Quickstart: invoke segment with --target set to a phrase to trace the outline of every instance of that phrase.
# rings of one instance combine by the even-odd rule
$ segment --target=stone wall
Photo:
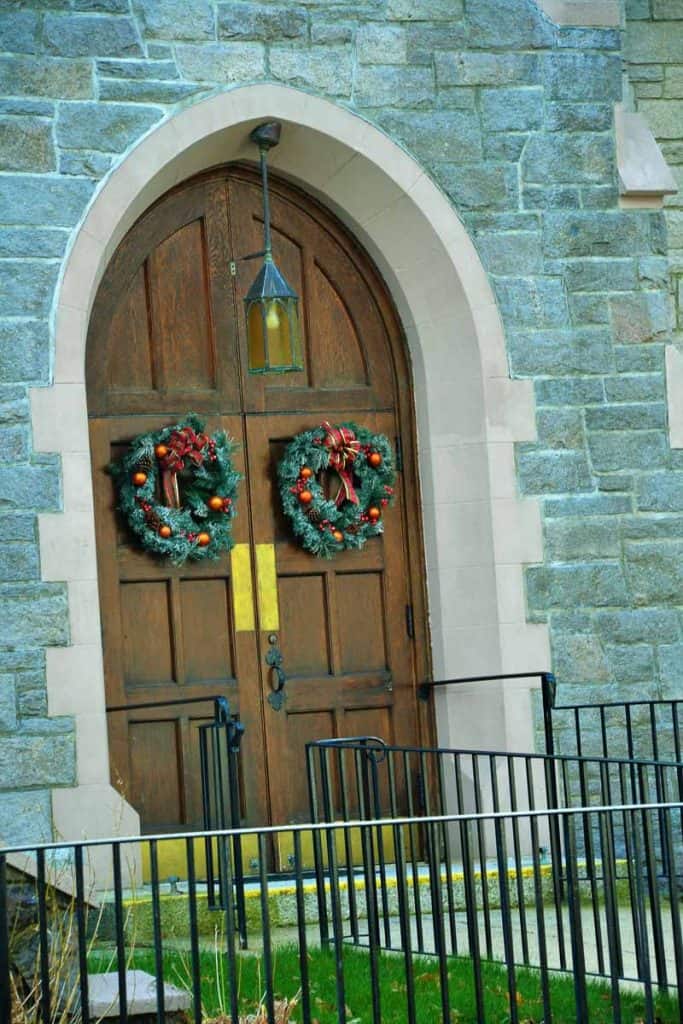
[[[546,561],[527,573],[529,617],[550,624],[554,666],[570,700],[599,685],[601,696],[667,693],[680,680],[683,561],[683,454],[668,449],[662,353],[671,329],[666,224],[661,213],[619,210],[614,162],[613,103],[621,97],[622,35],[617,29],[557,28],[528,0],[230,0],[28,0],[0,11],[0,522],[2,534],[0,561],[0,837],[32,837],[49,826],[48,787],[76,781],[71,721],[47,717],[43,649],[70,642],[65,587],[40,581],[35,513],[60,508],[60,468],[54,458],[31,452],[27,390],[51,382],[50,311],[64,249],[99,181],[150,128],[175,111],[214,90],[270,79],[322,94],[361,113],[406,147],[444,189],[468,226],[491,278],[506,328],[512,376],[534,378],[539,441],[518,446],[520,491],[543,500]],[[665,23],[652,22],[654,64],[637,36],[627,44],[639,70],[639,102],[651,106],[656,130],[671,131],[658,95],[680,96],[680,68],[657,63],[672,44]],[[680,206],[668,211],[675,249],[683,248]],[[651,15],[647,3],[631,0],[633,19]],[[651,0],[666,17],[675,0]],[[671,137],[667,155],[682,154]]]

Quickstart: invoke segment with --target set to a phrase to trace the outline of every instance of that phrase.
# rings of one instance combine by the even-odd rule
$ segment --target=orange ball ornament
[[[334,530],[336,531],[333,531],[333,536],[334,540],[338,543],[342,543],[344,538],[342,532],[338,530]]]
[[[140,471],[133,473],[132,480],[133,484],[137,487],[142,487],[146,483],[148,478],[146,473]]]
[[[157,458],[161,459],[165,458],[168,453],[168,447],[163,444],[158,444],[155,448],[155,454]]]
[[[308,490],[302,490],[299,494],[299,500],[302,504],[307,505],[311,503],[313,499],[312,493]]]
[[[210,509],[214,511],[223,511],[223,503],[224,499],[217,495],[214,495],[209,499],[208,504]]]
[[[167,539],[172,536],[172,530],[170,526],[163,524],[159,529],[159,534],[162,538]]]
[[[371,452],[368,456],[367,460],[369,464],[372,468],[378,468],[382,463],[382,455],[378,452]]]
[[[380,519],[381,515],[381,510],[376,507],[370,507],[367,514],[370,521],[375,522]]]
[[[304,479],[309,479],[313,476],[313,472],[309,466],[303,466],[300,471],[300,477]]]
[[[197,537],[197,541],[200,547],[207,547],[211,540],[209,533],[205,532],[200,532]]]

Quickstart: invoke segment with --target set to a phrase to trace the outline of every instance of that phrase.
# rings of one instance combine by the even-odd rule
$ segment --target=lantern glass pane
[[[248,350],[249,371],[263,371],[266,367],[266,358],[262,304],[257,301],[249,305],[247,316]]]
[[[277,299],[266,300],[265,307],[265,319],[267,334],[268,366],[272,369],[276,369],[291,366],[293,361],[289,318],[287,308]]]

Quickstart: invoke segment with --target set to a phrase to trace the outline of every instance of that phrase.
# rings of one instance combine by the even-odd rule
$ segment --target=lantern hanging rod
[[[268,182],[267,157],[270,150],[279,144],[282,126],[280,122],[273,121],[263,123],[255,128],[250,134],[250,140],[259,146],[261,175],[262,179],[264,226],[264,247],[263,256],[266,262],[272,262],[272,247],[270,217],[270,208]]]

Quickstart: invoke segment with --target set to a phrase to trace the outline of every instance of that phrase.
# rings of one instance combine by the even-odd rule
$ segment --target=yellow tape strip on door
[[[257,580],[260,628],[265,631],[279,631],[279,613],[275,554],[275,549],[273,544],[256,544],[256,557]]]
[[[232,583],[235,627],[235,632],[250,631],[255,630],[255,615],[250,556],[250,545],[243,543],[234,545],[231,554]]]

